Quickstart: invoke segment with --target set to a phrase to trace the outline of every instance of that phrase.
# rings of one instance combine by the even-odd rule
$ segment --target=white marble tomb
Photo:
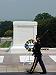
[[[24,46],[26,41],[30,39],[34,39],[35,40],[37,33],[37,22],[33,21],[13,21],[13,45],[10,50],[11,53],[26,53],[27,51]]]

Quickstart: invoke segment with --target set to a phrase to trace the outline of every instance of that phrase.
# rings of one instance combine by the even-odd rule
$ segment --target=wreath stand
[[[31,56],[30,52],[31,52],[34,45],[34,41],[35,40],[31,39],[27,41],[26,41],[25,45],[26,51],[27,49],[29,53],[28,56],[29,56],[27,61],[28,61],[30,65],[31,63]],[[26,57],[25,60],[27,57],[26,55]]]

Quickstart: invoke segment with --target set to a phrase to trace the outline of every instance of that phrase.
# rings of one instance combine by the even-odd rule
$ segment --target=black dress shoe
[[[33,74],[31,73],[34,73],[29,70],[27,70],[27,73]]]
[[[40,72],[40,74],[46,74],[48,72]]]

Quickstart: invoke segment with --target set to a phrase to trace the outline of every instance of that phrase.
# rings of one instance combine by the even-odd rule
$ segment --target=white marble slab
[[[52,60],[56,62],[56,55],[49,55],[49,56]]]
[[[23,56],[24,55],[20,56],[20,62],[33,62],[34,60],[34,56],[25,55]]]
[[[4,56],[0,56],[0,63],[3,63]]]
[[[13,21],[13,46],[10,50],[11,53],[18,53],[22,51],[18,51],[21,49],[23,52],[23,48],[25,53],[25,46],[24,48],[26,41],[27,41],[31,39],[35,40],[36,39],[37,31],[37,27],[38,23],[34,21]]]

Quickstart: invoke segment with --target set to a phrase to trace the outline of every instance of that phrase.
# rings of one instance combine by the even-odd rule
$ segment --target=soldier
[[[44,72],[40,72],[41,74],[45,74],[46,73],[46,69],[42,60],[42,55],[40,49],[41,49],[40,38],[36,36],[36,41],[33,48],[33,54],[35,58],[34,59],[33,65],[32,66],[30,70],[26,72],[31,73],[33,73],[36,66],[39,61],[39,63],[40,65],[43,71]]]

